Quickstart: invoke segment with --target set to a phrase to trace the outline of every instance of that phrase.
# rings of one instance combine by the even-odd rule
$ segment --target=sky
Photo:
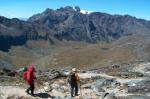
[[[109,13],[110,14],[129,15],[139,18],[150,20],[150,0],[0,0],[0,16],[4,16],[10,18],[15,18],[13,17],[20,18],[28,18],[35,14],[40,13],[41,13],[47,8],[57,9],[61,7],[70,6],[75,7],[73,6],[78,6],[83,10],[92,11]]]

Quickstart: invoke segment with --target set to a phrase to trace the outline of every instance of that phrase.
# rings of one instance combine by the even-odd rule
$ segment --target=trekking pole
[[[66,84],[68,88],[68,92],[71,92],[70,86],[68,82]]]
[[[81,86],[81,82],[79,82],[80,84],[80,94],[82,98],[82,93]]]

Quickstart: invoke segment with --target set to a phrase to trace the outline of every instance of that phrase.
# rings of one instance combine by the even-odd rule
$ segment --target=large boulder
[[[96,79],[95,85],[94,83],[91,87],[93,91],[94,90],[97,95],[101,95],[102,92],[106,92],[105,91],[102,87],[106,85],[108,84],[106,83],[108,83],[106,79],[98,79],[97,81]]]
[[[42,78],[39,80],[53,81],[51,80],[56,79],[59,78],[64,77],[61,73],[61,71],[53,69],[54,70],[41,71],[37,74],[38,78]]]
[[[145,79],[147,80],[135,80],[127,82],[125,85],[126,86],[129,93],[138,93],[149,92],[150,90],[150,79]]]

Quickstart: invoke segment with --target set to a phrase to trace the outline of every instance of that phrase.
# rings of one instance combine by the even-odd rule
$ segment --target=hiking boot
[[[79,96],[79,94],[75,94],[75,96]]]
[[[71,97],[76,97],[72,95],[71,95]]]
[[[36,97],[36,95],[35,94],[31,94],[32,97]]]
[[[27,94],[30,94],[29,91],[26,91]]]

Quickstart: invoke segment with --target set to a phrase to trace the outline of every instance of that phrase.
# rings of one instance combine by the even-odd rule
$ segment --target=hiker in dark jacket
[[[29,86],[29,87],[26,91],[27,94],[30,94],[29,91],[31,91],[31,94],[33,97],[34,95],[34,90],[35,86],[34,85],[34,81],[36,78],[34,74],[35,70],[34,65],[30,65],[28,68],[28,69],[24,74],[24,79],[28,82]]]
[[[77,73],[77,69],[75,68],[73,68],[69,76],[68,77],[68,82],[70,86],[71,90],[70,89],[71,93],[71,97],[74,97],[74,89],[75,91],[75,96],[78,96],[78,84],[80,80],[80,79]]]

